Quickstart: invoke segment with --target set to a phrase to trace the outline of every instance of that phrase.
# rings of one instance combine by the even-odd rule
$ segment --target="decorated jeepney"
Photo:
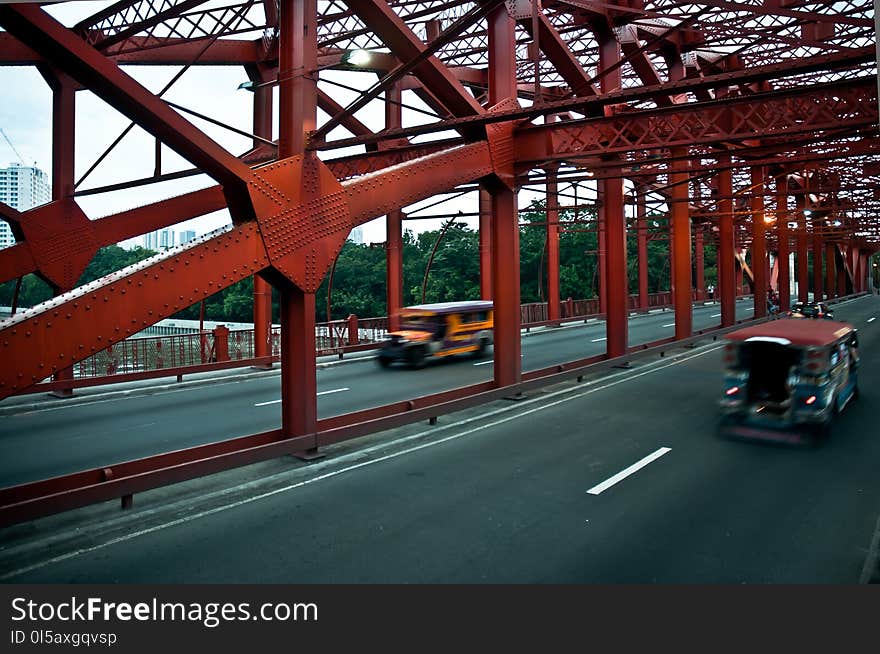
[[[470,354],[477,357],[484,356],[493,342],[493,305],[491,301],[477,300],[416,305],[404,308],[400,311],[400,329],[389,333],[378,352],[377,361],[382,368],[399,361],[416,368],[422,367],[427,361],[462,354]]]
[[[730,332],[725,336],[723,393],[720,403],[720,432],[723,436],[797,443],[802,442],[815,443],[829,435],[836,416],[853,400],[858,397],[858,370],[859,362],[857,330],[851,324],[830,320],[783,319],[771,321]]]

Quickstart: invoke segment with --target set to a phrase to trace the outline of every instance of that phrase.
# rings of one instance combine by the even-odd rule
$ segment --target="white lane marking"
[[[675,323],[669,323],[671,324],[667,324],[660,326],[664,328],[670,327],[674,327],[675,325]]]
[[[603,338],[592,339],[591,343],[592,342],[594,343],[598,342],[605,341],[607,340],[607,337],[603,337]]]
[[[627,477],[633,474],[650,463],[669,452],[672,448],[662,447],[656,451],[601,483],[588,490],[588,494],[598,495]]]
[[[719,314],[711,314],[710,317],[719,317],[721,316],[720,312]]]
[[[546,404],[540,404],[536,408],[472,428],[447,437],[374,459],[362,462],[302,481],[171,521],[117,537],[105,542],[56,556],[48,560],[37,562],[19,569],[0,574],[0,580],[11,578],[120,543],[232,509],[361,468],[444,443],[517,419],[522,416],[551,408],[617,385],[691,360],[720,349],[722,345],[715,345],[695,354],[677,359],[635,374],[628,370],[608,376],[604,380],[615,379],[605,385],[593,387]],[[383,450],[401,443],[419,439],[445,429],[482,420],[489,416],[509,412],[530,404],[544,402],[550,398],[571,393],[573,389],[562,389],[545,396],[523,401],[516,407],[509,407],[440,428],[416,433],[387,443],[382,443],[362,451],[356,451],[347,456],[352,459],[359,458],[374,451]],[[251,486],[253,483],[245,483],[221,492],[223,494]],[[337,460],[329,460],[324,465],[334,464]],[[585,383],[591,385],[603,380]],[[348,460],[343,456],[339,460]],[[212,492],[209,497],[216,495]]]
[[[317,396],[336,393],[348,391],[351,390],[347,387],[343,388],[317,392]],[[267,402],[255,403],[254,406],[258,407],[281,403],[281,398],[276,400],[268,401]]]
[[[867,320],[868,323],[874,322],[873,321],[877,318],[873,317],[872,317]]]
[[[473,364],[474,366],[478,366],[492,364],[494,363],[494,359],[490,360]],[[524,358],[525,354],[521,354],[521,358]]]

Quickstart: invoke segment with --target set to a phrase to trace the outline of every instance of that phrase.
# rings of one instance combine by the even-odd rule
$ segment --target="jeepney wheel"
[[[392,362],[391,358],[383,356],[378,356],[377,361],[378,365],[382,368],[388,368]]]
[[[479,340],[477,348],[474,352],[473,357],[479,359],[485,357],[487,352],[488,346],[488,339],[484,337]]]
[[[422,346],[413,346],[407,350],[406,359],[411,368],[418,369],[424,367],[425,363],[425,348]]]

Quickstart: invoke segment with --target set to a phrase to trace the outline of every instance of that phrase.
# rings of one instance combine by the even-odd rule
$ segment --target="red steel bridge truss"
[[[628,355],[627,229],[636,234],[643,249],[647,216],[662,216],[670,243],[676,342],[692,338],[693,242],[711,237],[717,246],[722,329],[734,325],[735,284],[749,248],[757,318],[765,314],[767,287],[788,278],[789,252],[797,252],[799,289],[806,294],[809,258],[813,260],[814,293],[831,297],[867,290],[868,258],[880,245],[880,152],[874,6],[871,1],[715,0],[697,4],[649,0],[120,0],[70,25],[53,17],[53,6],[0,4],[0,65],[36,66],[52,91],[52,202],[21,213],[0,204],[0,216],[11,224],[17,244],[0,251],[0,282],[36,273],[56,290],[54,299],[0,323],[0,400],[51,376],[63,380],[73,364],[248,276],[255,276],[256,351],[268,327],[268,284],[278,289],[282,306],[282,427],[278,430],[0,492],[4,521],[109,497],[280,454],[301,453],[384,426],[435,415],[438,407],[507,393],[585,362],[525,373],[520,369],[518,201],[528,191],[546,198],[548,315],[559,319],[559,210],[579,187],[599,211],[602,310],[608,321],[606,362]],[[318,420],[314,358],[315,293],[353,227],[385,216],[389,317],[402,301],[402,208],[462,188],[479,188],[481,291],[497,307],[493,382],[331,419]],[[132,66],[176,66],[175,84],[193,66],[237,66],[250,80],[254,112],[228,128],[253,141],[247,153],[230,153],[191,120],[214,120],[148,90],[124,71]],[[74,172],[77,92],[92,92],[156,140],[154,176],[86,189],[82,184],[103,156],[78,180]],[[80,288],[74,285],[99,248],[223,209],[230,213],[229,227]],[[214,185],[99,218],[85,214],[76,199],[196,175],[210,176]],[[162,173],[159,143],[186,160],[191,168]],[[336,70],[358,71],[345,94],[329,77]],[[639,257],[640,296],[647,291],[644,257]],[[787,284],[778,286],[784,309],[790,301]],[[381,129],[369,128],[376,111],[385,118]],[[15,89],[4,89],[4,101],[15,102]]]

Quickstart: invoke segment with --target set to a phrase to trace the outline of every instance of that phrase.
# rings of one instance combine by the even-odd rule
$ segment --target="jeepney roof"
[[[740,342],[752,340],[765,340],[802,347],[829,345],[854,331],[854,327],[848,323],[830,320],[814,319],[783,318],[766,322],[734,331],[723,336],[730,341]]]
[[[425,304],[406,307],[401,309],[401,313],[429,313],[437,315],[473,311],[485,311],[493,309],[493,302],[484,300],[474,300],[472,301],[461,301]]]

